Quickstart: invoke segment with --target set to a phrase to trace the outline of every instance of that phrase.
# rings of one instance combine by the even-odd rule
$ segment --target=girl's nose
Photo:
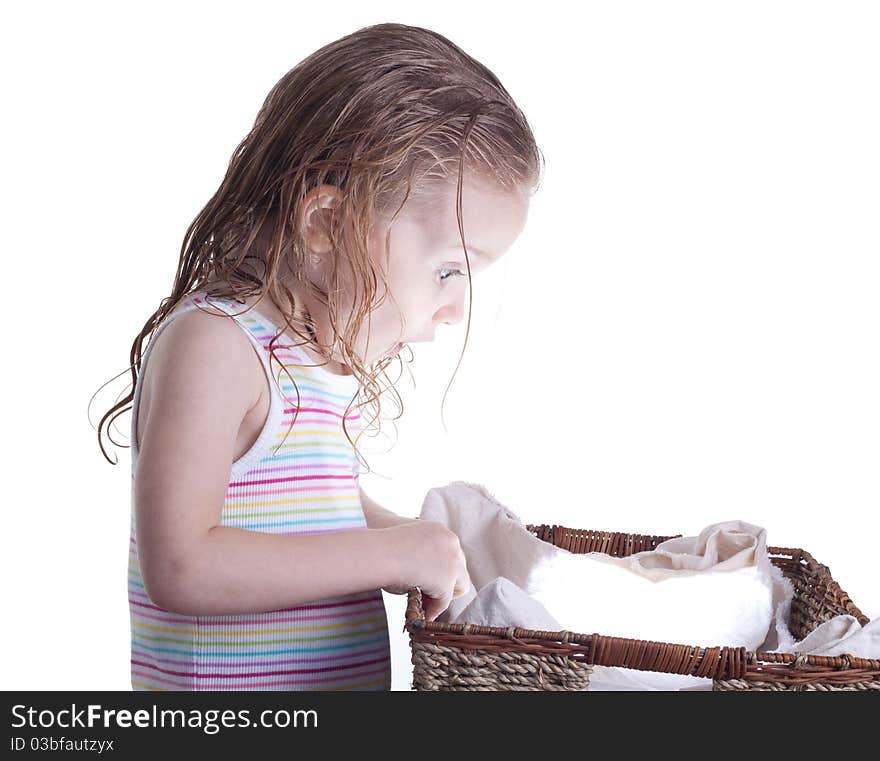
[[[439,324],[442,323],[453,325],[459,323],[464,319],[467,297],[467,289],[465,288],[448,303],[443,306],[435,315],[435,323]]]

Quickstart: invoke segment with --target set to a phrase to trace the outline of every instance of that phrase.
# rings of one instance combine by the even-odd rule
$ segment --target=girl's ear
[[[300,208],[299,229],[308,248],[318,254],[325,253],[330,250],[330,239],[329,235],[331,218],[342,197],[339,189],[334,186],[325,184],[317,187],[308,192],[304,198]]]
[[[306,261],[307,276],[314,283],[326,284],[329,276],[327,269],[329,264],[325,255],[331,250],[330,229],[331,218],[341,199],[341,191],[335,186],[323,184],[308,192],[302,202],[299,220],[299,228],[307,250]]]

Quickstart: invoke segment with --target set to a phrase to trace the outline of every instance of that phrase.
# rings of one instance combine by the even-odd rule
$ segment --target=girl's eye
[[[438,271],[440,274],[440,278],[441,282],[445,281],[450,278],[447,273],[451,273],[456,274],[460,276],[466,276],[466,274],[457,268],[442,268]]]

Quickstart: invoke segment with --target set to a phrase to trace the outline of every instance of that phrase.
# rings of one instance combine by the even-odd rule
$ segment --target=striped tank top
[[[381,589],[344,595],[262,613],[194,616],[182,615],[158,607],[146,594],[138,563],[134,487],[137,459],[137,412],[144,369],[156,339],[173,318],[186,311],[198,308],[229,313],[252,341],[270,380],[271,403],[266,423],[253,446],[231,465],[230,477],[221,514],[221,525],[277,534],[308,534],[367,527],[359,496],[359,463],[342,427],[342,416],[357,391],[357,379],[313,366],[315,362],[284,335],[276,341],[272,358],[267,346],[279,329],[254,309],[236,317],[246,306],[230,299],[208,296],[200,290],[184,299],[156,329],[144,353],[134,393],[131,430],[132,488],[128,591],[131,631],[131,682],[133,690],[390,690],[391,676],[388,623]],[[353,441],[358,434],[360,416],[349,411],[347,427]],[[299,412],[291,429],[297,394],[288,374],[294,377],[299,393]]]

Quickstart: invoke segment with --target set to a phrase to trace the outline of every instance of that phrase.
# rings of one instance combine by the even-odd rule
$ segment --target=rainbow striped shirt
[[[156,339],[175,316],[195,308],[219,309],[231,315],[252,340],[272,381],[270,410],[264,427],[252,448],[231,465],[230,478],[221,515],[221,524],[249,530],[279,534],[317,533],[367,527],[359,496],[358,461],[342,427],[342,415],[357,391],[357,379],[315,367],[313,361],[281,335],[274,346],[275,358],[271,357],[267,346],[279,329],[253,309],[238,317],[245,307],[237,302],[196,292],[182,301],[155,331],[145,351],[134,394],[131,435],[132,490],[128,593],[131,628],[131,682],[134,690],[390,690],[391,674],[387,617],[381,589],[335,597],[268,612],[237,615],[185,616],[159,608],[146,594],[139,568],[136,538],[134,487],[137,458],[137,412],[143,370]],[[359,415],[349,415],[347,427],[353,441],[358,433]],[[298,417],[291,428],[297,393],[287,374],[294,376],[300,397]]]

